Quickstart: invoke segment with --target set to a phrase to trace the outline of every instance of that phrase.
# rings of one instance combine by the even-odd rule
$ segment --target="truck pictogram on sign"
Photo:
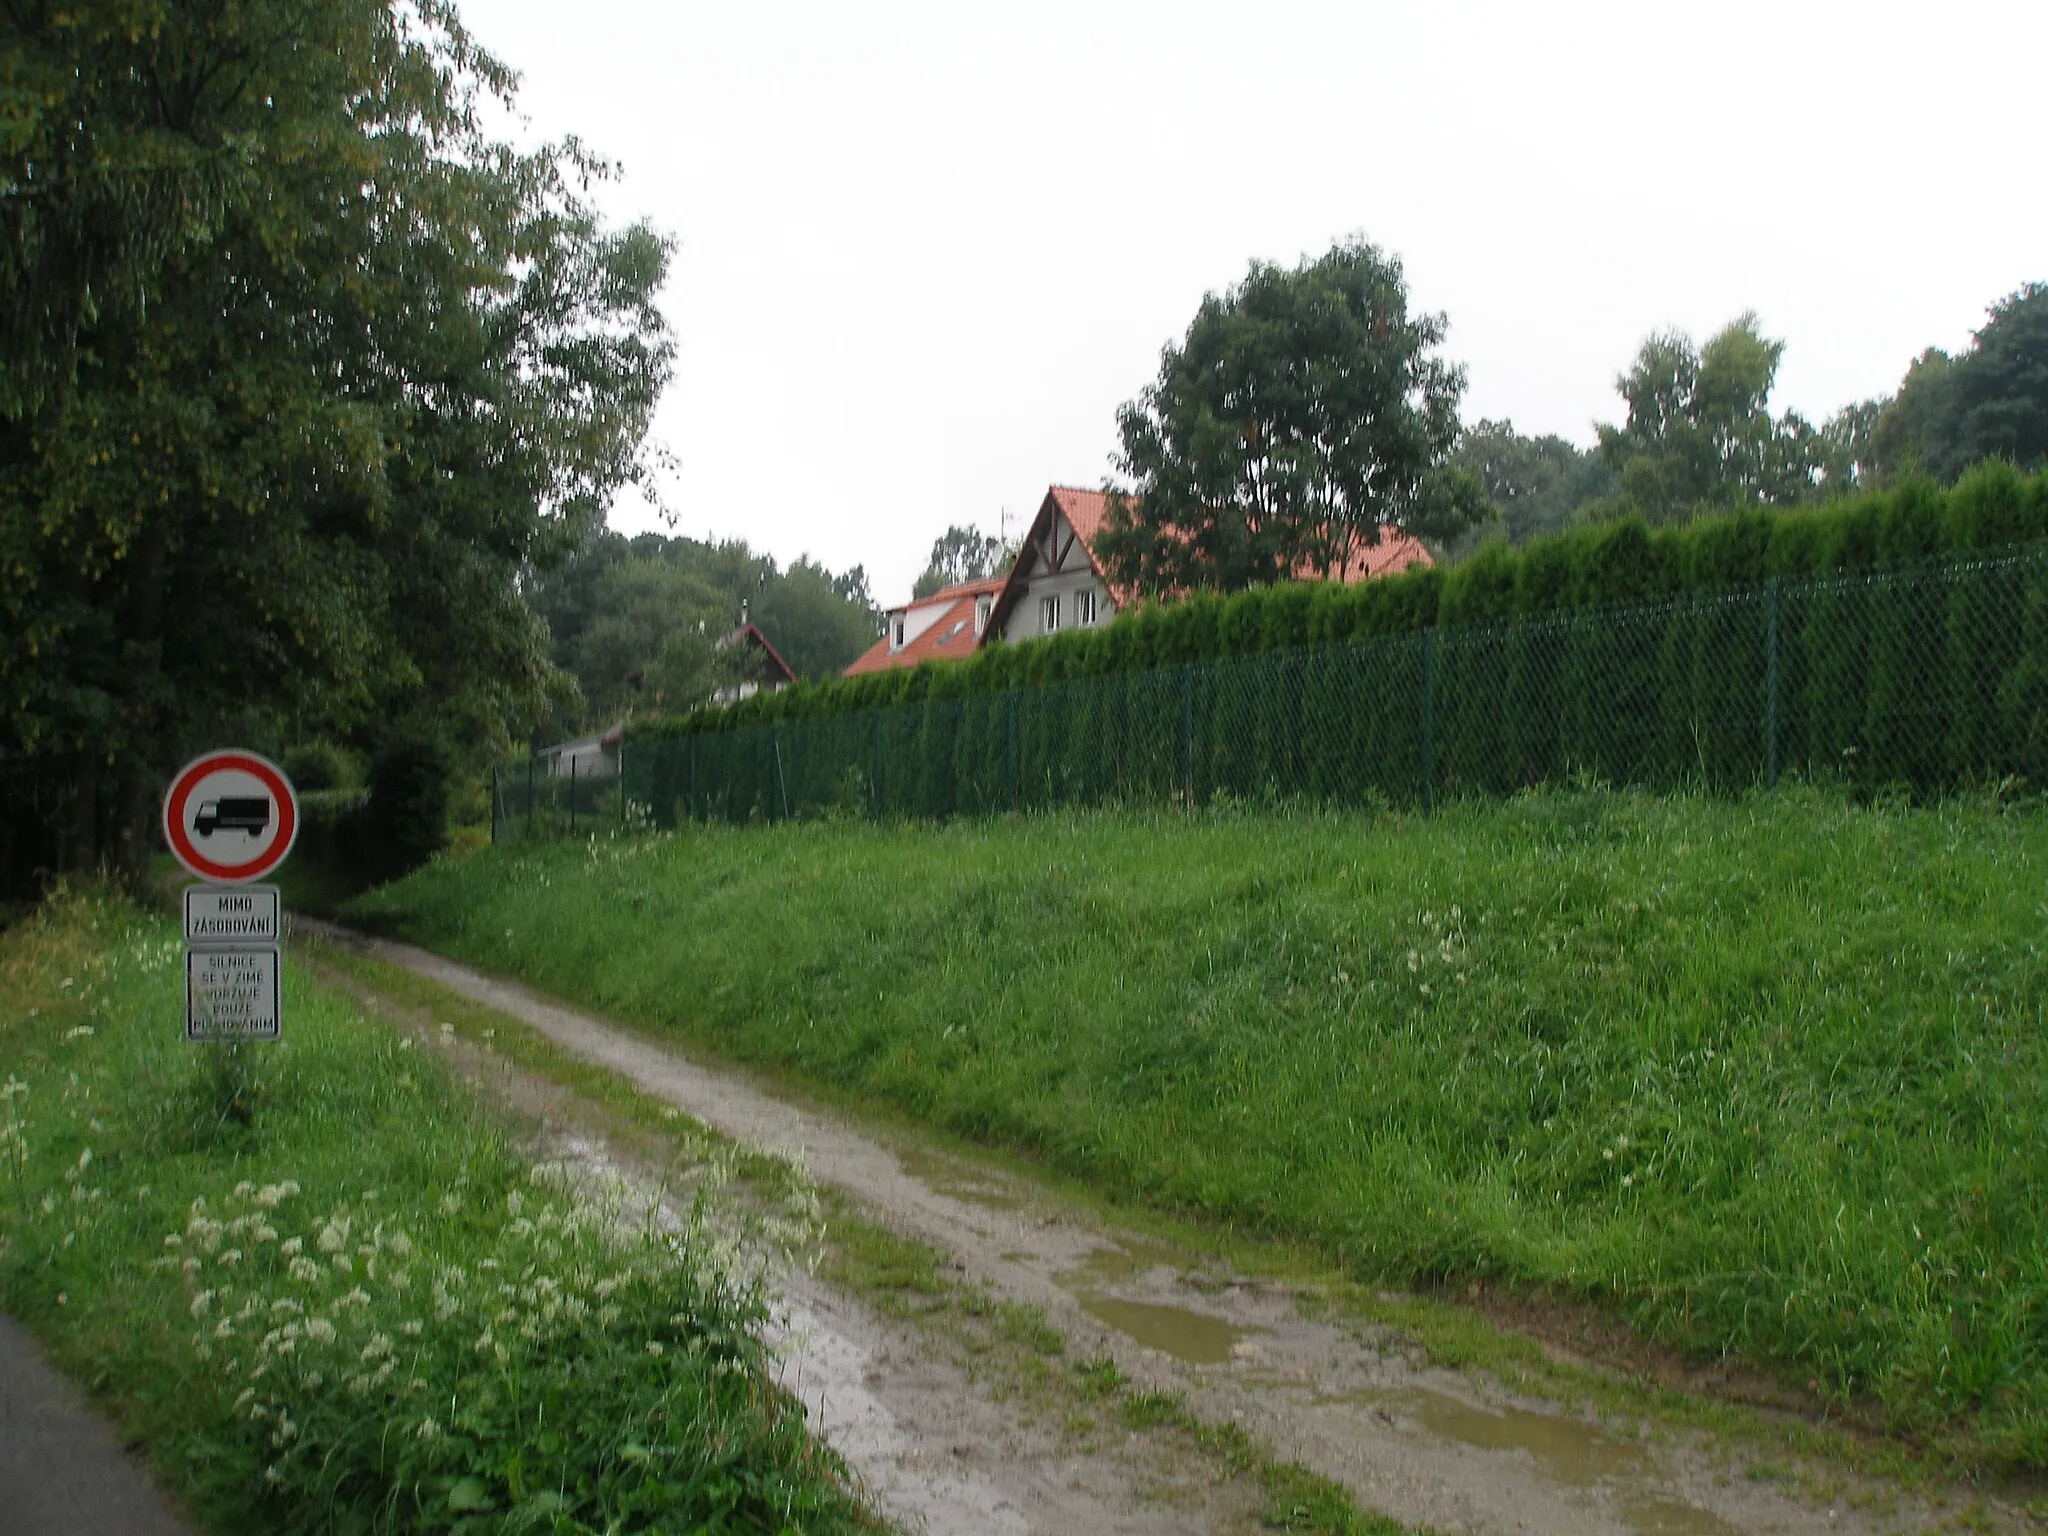
[[[191,828],[202,837],[210,838],[215,832],[223,830],[240,830],[253,837],[260,836],[269,825],[271,804],[268,798],[237,798],[202,801]]]

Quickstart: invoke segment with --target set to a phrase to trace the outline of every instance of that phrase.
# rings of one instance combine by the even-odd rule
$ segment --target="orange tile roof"
[[[890,613],[945,604],[943,612],[900,650],[891,652],[886,632],[845,670],[843,675],[849,677],[915,665],[925,660],[959,658],[971,655],[979,638],[973,631],[974,600],[984,594],[994,595],[1003,587],[1006,577],[997,576],[946,587],[926,598],[893,607]]]

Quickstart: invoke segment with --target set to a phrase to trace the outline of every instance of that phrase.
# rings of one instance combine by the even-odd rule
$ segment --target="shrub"
[[[315,741],[294,746],[286,750],[281,759],[281,766],[296,791],[302,793],[357,789],[363,785],[362,765],[355,755],[339,745],[326,741]]]
[[[369,799],[363,822],[366,835],[365,862],[375,879],[392,879],[421,866],[447,845],[452,762],[445,748],[426,736],[402,735],[385,744],[372,762],[369,775]]]

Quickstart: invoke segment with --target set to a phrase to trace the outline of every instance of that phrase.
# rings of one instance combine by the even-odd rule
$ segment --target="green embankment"
[[[758,1292],[713,1268],[695,1228],[675,1241],[627,1224],[602,1193],[526,1163],[432,1056],[286,969],[284,1043],[232,1054],[183,1042],[177,931],[98,893],[61,894],[0,937],[0,1307],[27,1323],[106,1404],[207,1528],[224,1531],[851,1531],[876,1529],[846,1492],[838,1465],[804,1436],[801,1409],[772,1387],[752,1329],[762,1316]]]
[[[1617,1305],[1644,1330],[1701,1352],[1736,1351],[1843,1395],[1874,1396],[1897,1428],[1960,1437],[1974,1457],[2048,1464],[2048,1048],[2043,1027],[2048,816],[1982,804],[1864,806],[1794,790],[1740,802],[1561,792],[1453,806],[1433,819],[1301,814],[1077,815],[928,827],[822,823],[511,849],[441,864],[354,904],[351,916],[748,1061],[771,1064],[988,1141],[1028,1149],[1108,1190],[1316,1241],[1362,1274],[1403,1278],[1490,1276]]]

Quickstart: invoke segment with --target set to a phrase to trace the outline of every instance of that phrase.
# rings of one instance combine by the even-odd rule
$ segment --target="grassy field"
[[[99,892],[61,894],[0,936],[0,1304],[49,1344],[59,1364],[90,1386],[207,1528],[229,1532],[879,1530],[846,1491],[841,1468],[805,1436],[800,1408],[772,1387],[759,1343],[762,1293],[710,1259],[718,1241],[695,1224],[673,1237],[622,1221],[621,1197],[527,1162],[433,1056],[287,969],[284,1042],[235,1052],[184,1043],[176,929]]]
[[[1150,1202],[1312,1240],[1362,1275],[1426,1281],[1478,1275],[1618,1307],[1646,1332],[1705,1355],[1733,1351],[1993,1462],[2048,1464],[2048,957],[2043,957],[2048,816],[1985,804],[1865,807],[1801,790],[1735,803],[1583,791],[1452,807],[1432,819],[1305,814],[1077,815],[939,827],[820,823],[509,849],[444,863],[354,904],[349,915],[739,1058],[873,1099]]]

